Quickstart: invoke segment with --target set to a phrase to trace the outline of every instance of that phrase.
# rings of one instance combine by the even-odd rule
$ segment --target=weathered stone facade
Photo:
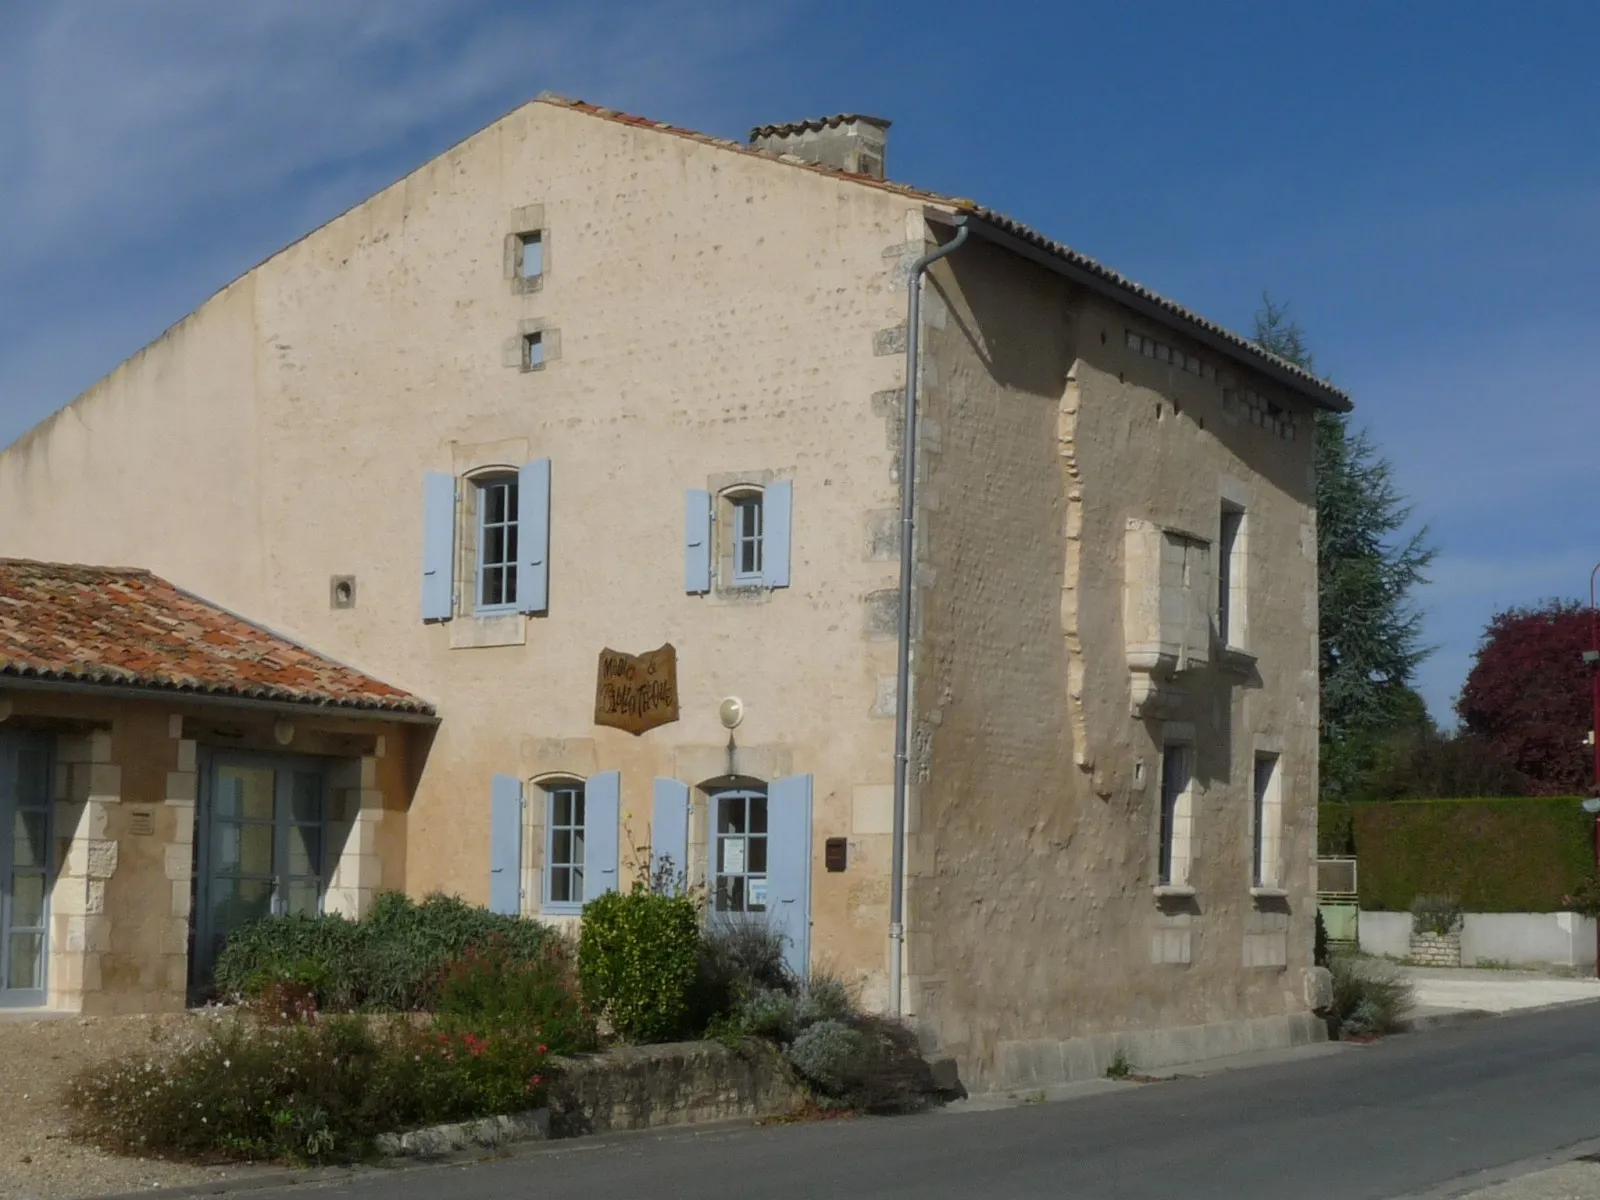
[[[701,882],[712,858],[710,788],[804,773],[814,780],[810,960],[843,975],[871,1006],[886,1002],[906,271],[964,212],[957,204],[555,104],[528,104],[256,268],[0,457],[1,553],[140,564],[435,702],[443,722],[389,788],[379,744],[353,756],[339,785],[343,851],[325,905],[357,913],[378,886],[489,896],[491,776],[540,783],[620,771],[620,845],[648,842],[654,779],[689,784],[688,869]],[[906,1010],[976,1086],[1006,1081],[1020,1046],[1159,1027],[1297,1021],[1310,962],[1317,721],[1312,402],[1260,366],[978,238],[929,274],[922,340],[907,907]],[[475,516],[458,512],[451,619],[423,623],[417,604],[424,474],[448,473],[460,486],[538,457],[551,463],[548,611],[477,616],[471,605]],[[781,589],[684,589],[684,496],[781,479],[793,483],[793,580]],[[640,651],[671,641],[678,650],[680,719],[639,737],[593,724],[595,657],[602,647]],[[1223,512],[1245,514],[1233,547],[1235,637],[1216,645],[1208,562],[1221,561]],[[1265,758],[1278,764],[1264,880],[1252,873],[1252,776]],[[1166,834],[1160,812],[1164,747],[1187,746],[1194,777]],[[167,737],[166,812],[192,801],[195,740]],[[539,912],[545,815],[524,812],[523,907]],[[176,936],[183,866],[173,850],[161,915]],[[517,273],[533,232],[543,261],[536,287]],[[132,465],[177,454],[186,467],[153,480]],[[741,698],[745,717],[730,737],[717,714],[724,697]],[[824,870],[823,842],[847,839],[846,869]],[[83,861],[83,907],[106,863]]]

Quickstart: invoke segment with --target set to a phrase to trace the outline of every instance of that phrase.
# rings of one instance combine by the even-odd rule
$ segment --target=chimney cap
[[[833,115],[794,122],[759,126],[752,128],[749,135],[751,141],[764,137],[785,136],[831,128],[846,124],[865,123],[887,131],[892,122],[887,119],[860,113],[840,113]]]

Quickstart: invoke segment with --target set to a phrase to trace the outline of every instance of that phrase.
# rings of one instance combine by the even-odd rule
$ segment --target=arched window
[[[768,886],[768,800],[766,788],[721,789],[710,794],[713,827],[712,878],[712,906],[714,911],[729,913],[762,913],[766,911]]]
[[[725,492],[723,497],[727,510],[726,525],[731,563],[731,581],[736,586],[760,586],[763,581],[765,546],[765,508],[763,490],[753,487],[739,487]]]
[[[474,477],[477,505],[475,610],[480,611],[511,610],[516,608],[519,507],[518,477],[515,473],[497,473]]]
[[[580,910],[585,900],[586,836],[585,781],[574,778],[556,778],[539,782],[545,798],[544,870],[543,905],[547,911]]]

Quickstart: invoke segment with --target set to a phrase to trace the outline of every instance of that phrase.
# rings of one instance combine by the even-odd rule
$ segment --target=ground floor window
[[[768,799],[765,789],[740,789],[714,793],[711,797],[714,817],[714,855],[713,906],[715,911],[734,913],[764,913],[768,908]]]
[[[1191,849],[1191,820],[1192,747],[1180,744],[1169,744],[1163,748],[1161,788],[1159,869],[1158,882],[1161,886],[1183,887],[1188,883]]]
[[[545,786],[546,805],[545,903],[547,907],[581,907],[585,900],[586,817],[585,785],[581,782],[560,782]]]
[[[48,738],[25,735],[0,735],[0,1005],[35,1006],[45,1003],[50,866],[51,744]]]

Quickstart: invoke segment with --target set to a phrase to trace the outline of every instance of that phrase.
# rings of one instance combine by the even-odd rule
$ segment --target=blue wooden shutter
[[[425,621],[449,620],[453,614],[453,588],[456,481],[451,474],[440,472],[428,472],[425,478],[425,498],[422,581],[422,616]]]
[[[765,486],[763,498],[763,583],[768,588],[788,587],[790,583],[792,500],[792,483],[788,481],[775,481]]]
[[[652,871],[670,870],[674,884],[686,885],[688,832],[690,797],[688,785],[675,779],[657,778],[654,782],[651,834]]]
[[[685,515],[685,587],[688,594],[704,594],[711,590],[711,501],[709,492],[702,489],[691,489],[686,492]]]
[[[797,978],[807,978],[809,966],[812,806],[812,776],[800,775],[774,781],[768,788],[768,895],[767,908],[769,923],[783,937],[785,963]]]
[[[516,916],[521,911],[523,818],[521,782],[516,777],[495,774],[492,781],[491,848],[489,907],[492,912]]]
[[[585,790],[585,817],[584,900],[589,901],[606,892],[618,890],[620,803],[620,772],[610,771],[587,778]]]
[[[551,464],[549,459],[536,459],[523,466],[519,472],[518,509],[517,611],[525,613],[545,613],[549,608],[549,552],[550,532]]]

